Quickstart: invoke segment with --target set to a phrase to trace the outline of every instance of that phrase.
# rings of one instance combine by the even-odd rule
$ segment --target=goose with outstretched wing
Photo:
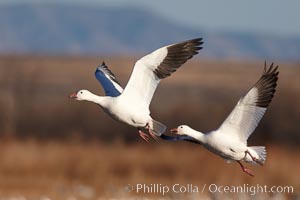
[[[118,83],[114,75],[105,64],[98,67],[95,73],[96,77],[103,87],[105,92],[106,96],[99,96],[94,94],[87,90],[80,90],[77,92],[70,95],[69,97],[78,100],[86,100],[98,104],[107,113],[113,118],[117,120],[138,128],[139,135],[148,143],[150,139],[149,135],[155,139],[166,131],[166,126],[152,118],[150,114],[149,106],[155,91],[160,81],[173,73],[188,60],[198,53],[201,48],[202,50],[202,37],[190,40],[166,46],[158,49],[136,61],[130,78],[124,90],[122,88]]]
[[[171,132],[178,134],[183,137],[177,139],[171,138],[165,138],[168,140],[186,140],[184,136],[188,136],[197,141],[210,151],[220,156],[228,161],[237,161],[244,172],[253,177],[253,173],[240,162],[243,161],[253,164],[258,164],[263,165],[266,159],[266,150],[264,146],[248,146],[247,143],[248,138],[254,131],[267,109],[274,95],[276,89],[278,77],[278,66],[275,67],[273,63],[268,69],[265,64],[263,74],[253,87],[249,91],[246,95],[241,98],[231,113],[218,129],[207,133],[203,133],[195,130],[186,125],[181,125],[176,128],[171,130]],[[187,141],[191,141],[189,137]]]

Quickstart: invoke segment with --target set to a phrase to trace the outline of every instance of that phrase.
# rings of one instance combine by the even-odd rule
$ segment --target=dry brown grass
[[[274,146],[268,146],[268,158],[265,166],[249,166],[255,174],[255,178],[250,177],[243,173],[237,163],[227,164],[220,158],[210,153],[198,145],[191,145],[183,142],[177,143],[161,142],[154,144],[146,144],[140,141],[133,145],[128,145],[118,142],[113,144],[72,142],[67,143],[55,142],[42,143],[29,140],[24,142],[12,141],[2,142],[0,146],[0,197],[10,197],[20,195],[30,199],[46,196],[53,199],[66,199],[73,196],[79,199],[116,198],[134,197],[159,198],[162,194],[148,194],[136,195],[135,192],[130,193],[124,192],[124,186],[137,183],[171,185],[178,183],[183,185],[192,184],[200,187],[205,184],[230,185],[241,185],[245,184],[254,185],[282,186],[289,185],[294,186],[294,194],[299,193],[300,185],[297,174],[300,166],[299,155],[299,150],[282,148]],[[183,198],[192,194],[179,194],[169,193],[164,198]],[[194,197],[214,197],[206,190],[204,193],[196,193]],[[266,194],[259,194],[255,197],[259,197]]]

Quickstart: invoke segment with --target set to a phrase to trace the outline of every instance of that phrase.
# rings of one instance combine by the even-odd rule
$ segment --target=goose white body
[[[106,113],[116,120],[120,121],[132,126],[137,127],[145,127],[149,121],[151,121],[150,113],[149,109],[146,105],[140,104],[133,99],[131,100],[124,99],[122,95],[121,96],[115,97],[107,97],[105,101],[104,105],[101,106]]]
[[[241,160],[254,164],[256,164],[248,154],[245,154],[246,151],[248,151],[255,157],[260,157],[257,153],[247,146],[247,144],[243,142],[239,139],[238,138],[231,135],[225,134],[221,132],[218,130],[210,132],[205,134],[186,126],[182,126],[189,131],[188,135],[199,141],[205,148],[217,155],[218,155],[224,159],[228,162],[239,160]]]

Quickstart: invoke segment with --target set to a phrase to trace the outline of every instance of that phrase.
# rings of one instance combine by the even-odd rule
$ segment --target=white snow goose
[[[223,123],[218,129],[208,133],[203,133],[195,130],[186,125],[181,125],[171,130],[171,132],[180,135],[179,137],[166,136],[162,139],[171,140],[185,140],[202,144],[206,148],[210,151],[220,156],[228,161],[237,161],[244,172],[251,176],[254,176],[250,169],[246,168],[241,162],[242,161],[253,164],[258,164],[263,165],[266,159],[266,150],[264,146],[247,146],[247,140],[257,126],[266,111],[268,106],[274,95],[279,73],[277,65],[275,68],[273,62],[267,70],[265,62],[263,74],[254,86],[250,89],[248,93],[240,99],[234,109]]]
[[[138,128],[138,131],[141,138],[148,142],[150,139],[149,135],[156,140],[158,135],[159,136],[166,131],[166,126],[155,120],[150,115],[149,104],[158,85],[161,80],[169,76],[188,60],[198,53],[203,43],[201,38],[194,39],[166,46],[158,49],[136,61],[130,78],[124,90],[116,80],[114,75],[104,63],[96,69],[95,75],[98,80],[104,89],[106,96],[99,96],[94,94],[87,90],[80,90],[77,92],[70,95],[69,97],[78,100],[86,100],[97,104],[108,114],[113,118],[117,120]]]

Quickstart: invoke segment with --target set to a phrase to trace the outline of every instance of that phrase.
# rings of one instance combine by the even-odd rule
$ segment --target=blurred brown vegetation
[[[12,195],[24,195],[28,198],[39,198],[44,195],[56,199],[66,199],[73,196],[79,199],[94,199],[99,196],[104,198],[109,197],[121,198],[129,195],[122,189],[126,184],[145,183],[182,184],[193,183],[197,185],[214,183],[221,184],[244,184],[293,185],[298,192],[300,188],[298,179],[300,143],[299,125],[300,107],[300,64],[284,63],[275,63],[281,66],[277,91],[269,109],[251,138],[249,144],[267,145],[268,157],[265,167],[249,166],[257,176],[253,179],[242,173],[237,164],[225,164],[223,160],[205,150],[198,145],[181,142],[176,143],[164,141],[147,145],[139,139],[136,129],[115,121],[108,116],[97,106],[87,102],[80,102],[68,99],[69,94],[80,89],[87,89],[99,95],[105,94],[94,76],[95,67],[104,60],[124,87],[129,77],[136,57],[70,57],[0,56],[0,62],[0,197]],[[171,77],[161,82],[151,104],[152,116],[171,128],[184,123],[202,131],[209,131],[218,127],[234,107],[238,100],[258,79],[263,69],[263,61],[244,62],[240,61],[214,61],[193,59],[182,67]],[[170,195],[170,198],[184,198]]]
[[[104,60],[115,74],[124,87],[125,86],[136,58],[115,57],[61,57],[1,56],[0,61],[0,107],[1,111],[0,120],[0,136],[16,136],[20,138],[33,137],[43,139],[55,138],[60,139],[66,139],[76,136],[86,140],[99,138],[103,141],[112,141],[117,138],[121,138],[131,142],[137,140],[135,128],[113,121],[97,106],[87,102],[78,102],[66,98],[69,94],[80,89],[86,89],[103,96],[103,90],[94,77],[95,67]],[[241,95],[245,94],[258,79],[263,69],[263,62],[250,62],[226,61],[222,62],[198,60],[194,59],[181,68],[171,77],[165,80],[160,84],[151,104],[152,116],[171,128],[183,123],[203,131],[209,131],[219,126],[234,107]],[[251,140],[260,140],[266,143],[299,144],[300,138],[298,123],[300,115],[300,64],[277,63],[280,67],[280,72],[277,91],[270,107]]]

